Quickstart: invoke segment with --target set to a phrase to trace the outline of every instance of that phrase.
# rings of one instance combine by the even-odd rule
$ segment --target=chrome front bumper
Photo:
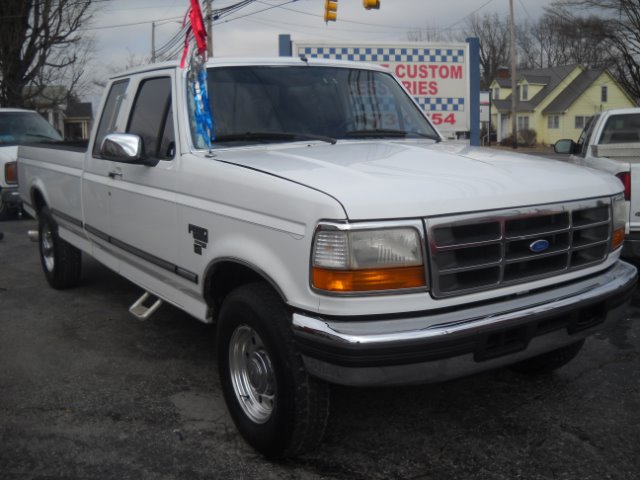
[[[606,325],[623,319],[637,280],[637,269],[621,260],[605,271],[587,278],[528,294],[460,309],[421,313],[394,318],[323,318],[304,313],[293,313],[293,330],[309,374],[334,383],[361,386],[410,384],[443,381],[514,363],[553,350],[580,340]]]

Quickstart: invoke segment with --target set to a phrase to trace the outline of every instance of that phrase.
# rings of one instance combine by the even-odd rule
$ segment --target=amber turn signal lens
[[[425,271],[423,266],[414,266],[412,267],[405,267],[381,269],[347,270],[336,270],[317,268],[313,268],[313,286],[318,289],[328,291],[341,293],[409,289],[426,287]]]
[[[5,179],[8,184],[13,184],[17,183],[17,166],[16,162],[10,162],[6,164],[5,165]]]
[[[611,249],[612,251],[616,249],[622,245],[624,241],[625,232],[625,228],[619,228],[614,230],[612,236]]]

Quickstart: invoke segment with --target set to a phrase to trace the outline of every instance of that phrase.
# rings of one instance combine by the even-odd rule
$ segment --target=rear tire
[[[577,342],[541,355],[522,361],[511,366],[510,368],[518,372],[532,375],[541,374],[548,374],[560,368],[568,363],[576,357],[586,341],[584,339]]]
[[[326,426],[329,410],[329,385],[308,375],[295,345],[291,328],[290,315],[281,299],[267,284],[254,283],[239,287],[228,295],[224,302],[220,313],[216,341],[219,373],[225,400],[232,419],[244,439],[257,451],[270,458],[292,457],[311,450],[321,442]]]
[[[39,213],[38,217],[39,221],[39,248],[41,263],[46,279],[51,286],[56,289],[66,289],[76,286],[79,282],[81,274],[81,251],[58,236],[58,227],[48,208],[44,207]]]

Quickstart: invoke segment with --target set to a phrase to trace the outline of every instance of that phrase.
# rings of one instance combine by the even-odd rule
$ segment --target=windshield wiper
[[[318,140],[333,144],[337,142],[336,138],[314,134],[286,132],[271,132],[265,131],[263,132],[249,132],[220,135],[215,137],[215,142],[218,142],[252,140],[289,140],[293,141],[298,140]]]
[[[405,138],[413,135],[433,140],[439,143],[440,139],[437,136],[431,135],[416,131],[406,131],[394,129],[364,129],[360,130],[353,130],[345,132],[345,136],[352,137],[372,137],[379,138],[390,137]]]

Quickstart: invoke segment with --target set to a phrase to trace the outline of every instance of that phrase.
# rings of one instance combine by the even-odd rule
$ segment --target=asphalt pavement
[[[329,429],[321,448],[301,458],[280,462],[268,461],[252,451],[237,434],[225,408],[216,373],[214,345],[214,329],[165,304],[148,322],[138,321],[127,312],[142,290],[85,256],[82,285],[68,291],[55,291],[46,284],[39,262],[36,244],[29,241],[25,232],[36,227],[34,220],[0,221],[4,239],[0,241],[0,479],[10,479],[536,479],[638,479],[640,467],[640,293],[636,293],[627,319],[615,328],[589,339],[576,360],[550,376],[528,377],[504,369],[444,384],[415,387],[379,389],[333,388]]]

